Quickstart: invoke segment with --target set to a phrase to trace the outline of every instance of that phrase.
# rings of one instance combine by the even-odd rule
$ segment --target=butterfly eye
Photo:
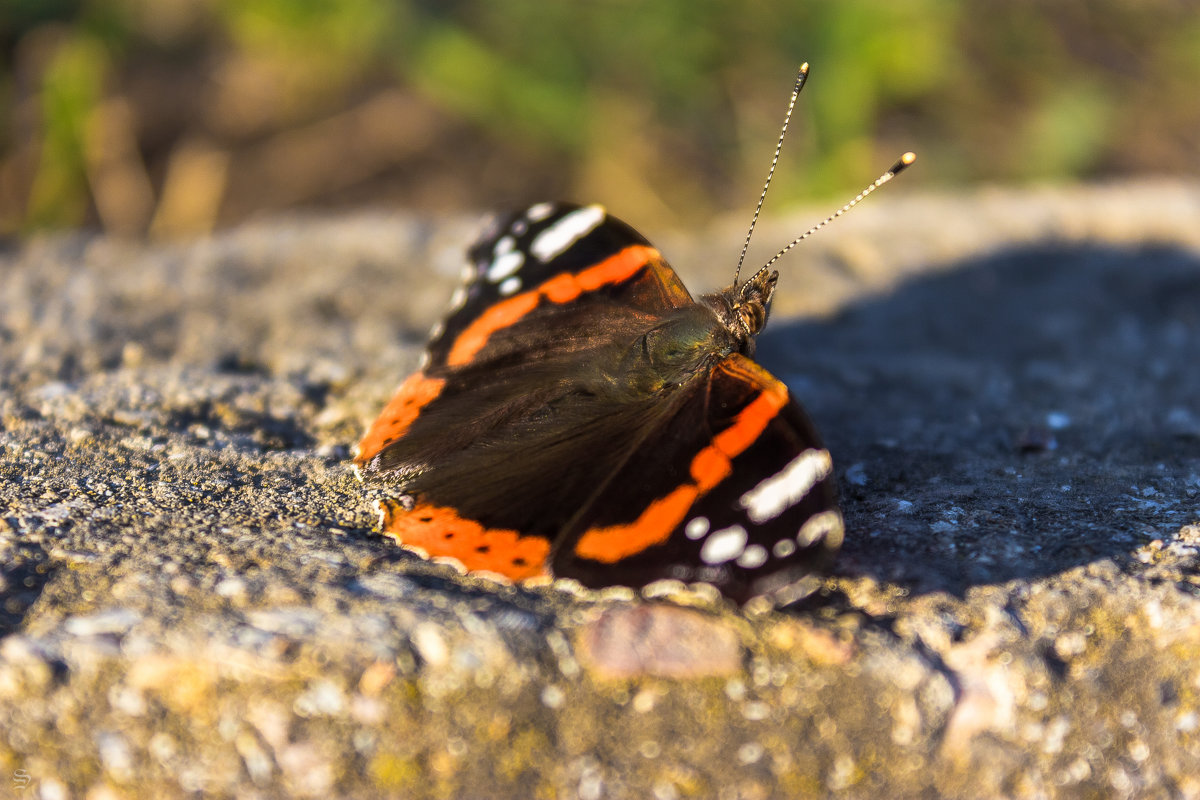
[[[756,298],[739,306],[738,313],[746,329],[751,336],[756,335],[765,326],[767,315],[767,305],[763,300]]]

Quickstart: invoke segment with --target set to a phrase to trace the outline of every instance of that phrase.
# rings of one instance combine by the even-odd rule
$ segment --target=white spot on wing
[[[524,253],[517,251],[510,251],[502,254],[498,254],[487,271],[486,275],[488,280],[494,283],[498,282],[509,277],[519,270],[523,264],[525,258]]]
[[[797,543],[802,547],[809,547],[822,538],[831,546],[835,547],[840,545],[844,530],[843,520],[839,512],[831,510],[816,514],[805,521],[796,537]]]
[[[737,558],[743,554],[747,540],[747,531],[739,525],[735,525],[715,531],[708,536],[701,549],[700,555],[702,560],[708,564],[719,564]]]
[[[544,263],[559,256],[578,240],[600,225],[605,220],[606,212],[600,205],[592,205],[575,210],[563,217],[541,232],[533,239],[530,249],[534,256]]]
[[[513,294],[521,288],[521,280],[517,277],[513,276],[506,279],[498,286],[499,292],[502,296],[509,296]]]
[[[526,212],[525,217],[532,222],[538,222],[548,217],[553,211],[554,207],[552,203],[544,202],[530,207]]]
[[[513,236],[507,235],[497,240],[493,248],[493,255],[498,257],[514,250],[516,242]]]
[[[776,558],[786,558],[796,551],[796,543],[790,539],[783,539],[776,542],[773,546],[772,551]]]
[[[766,549],[760,545],[756,544],[748,545],[737,560],[737,564],[743,568],[752,569],[762,566],[767,560],[768,554]]]
[[[752,521],[760,524],[776,518],[787,509],[799,502],[809,493],[815,484],[827,477],[833,468],[829,451],[821,449],[809,449],[804,451],[779,472],[761,482],[741,497],[740,503]]]
[[[704,536],[709,530],[710,524],[708,519],[704,517],[696,517],[689,521],[685,527],[685,534],[689,539],[696,540]]]
[[[465,304],[468,294],[466,288],[462,286],[458,286],[450,298],[450,306],[452,310],[458,310]]]

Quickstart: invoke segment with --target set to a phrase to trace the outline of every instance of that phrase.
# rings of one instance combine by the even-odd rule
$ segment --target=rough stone
[[[21,796],[466,797],[1200,797],[1200,186],[1174,183],[909,196],[899,187],[814,239],[785,264],[772,320],[760,342],[760,360],[788,382],[824,432],[839,474],[849,537],[834,572],[813,596],[787,609],[749,614],[719,602],[501,586],[419,560],[383,539],[346,459],[358,434],[417,360],[423,336],[450,292],[476,222],[378,214],[266,221],[198,241],[147,246],[78,232],[9,244],[0,255],[0,770]],[[688,235],[648,231],[697,292],[727,280],[742,240],[735,223]],[[770,252],[817,213],[762,224],[755,246]]]

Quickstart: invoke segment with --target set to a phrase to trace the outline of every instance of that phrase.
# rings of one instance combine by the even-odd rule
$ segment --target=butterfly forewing
[[[454,309],[428,347],[429,368],[451,367],[478,360],[479,350],[490,344],[493,353],[509,350],[525,353],[530,345],[510,341],[525,330],[510,323],[555,318],[571,303],[609,303],[610,307],[655,314],[693,301],[681,281],[643,237],[626,224],[607,215],[601,206],[579,206],[561,203],[543,203],[495,221],[469,251],[463,284],[450,302]],[[554,323],[537,322],[534,340],[554,330]]]
[[[596,358],[598,348],[670,309],[692,303],[691,296],[669,265],[635,230],[595,206],[543,203],[495,222],[469,251],[463,284],[454,294],[451,314],[433,330],[422,369],[405,381],[359,443],[356,461],[366,474],[390,473],[404,475],[427,468],[487,431],[498,415],[503,418],[520,406],[556,381],[581,372]],[[464,392],[472,396],[463,401],[469,408],[456,415],[440,414],[445,424],[431,442],[417,439],[418,418]]]

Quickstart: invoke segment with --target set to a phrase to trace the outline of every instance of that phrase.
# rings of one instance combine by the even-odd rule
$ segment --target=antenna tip
[[[794,92],[799,92],[806,81],[809,70],[809,66],[808,62],[804,62],[800,67],[796,79]]]
[[[888,176],[894,176],[915,162],[917,156],[912,152],[905,152],[900,158],[888,171]]]

